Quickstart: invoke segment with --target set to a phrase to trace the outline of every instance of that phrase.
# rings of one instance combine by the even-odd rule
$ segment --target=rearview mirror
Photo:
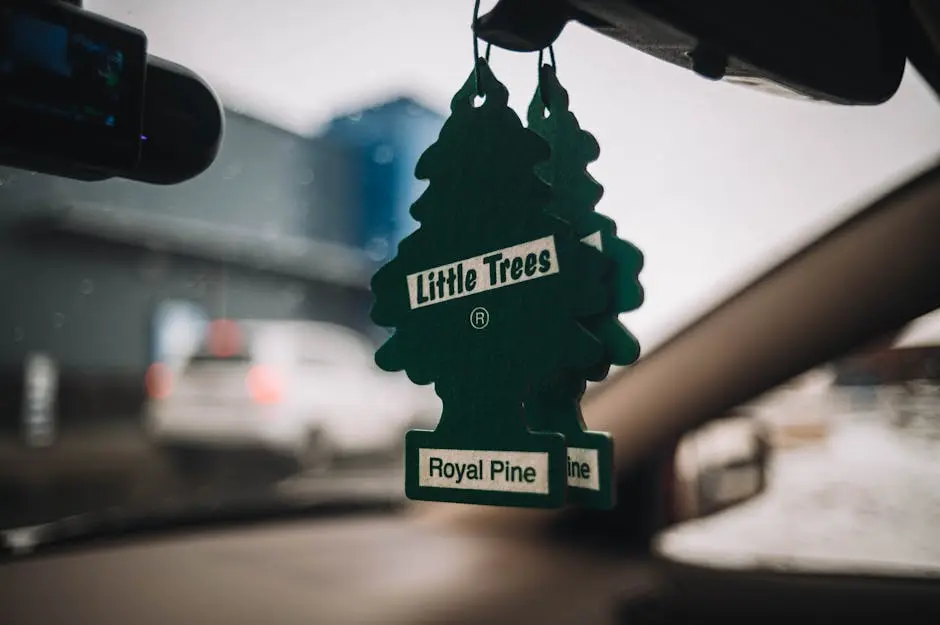
[[[907,59],[906,36],[910,17],[908,3],[893,0],[601,0],[500,0],[490,13],[480,18],[476,31],[481,38],[495,45],[516,51],[536,51],[551,45],[568,21],[575,21],[660,59],[692,70],[703,76],[787,94],[846,104],[879,104],[889,99],[898,89]]]
[[[674,505],[674,522],[681,522],[714,514],[753,499],[764,491],[766,484],[767,467],[770,453],[770,441],[758,421],[753,416],[732,416],[711,422],[686,435],[680,443],[676,455]]]

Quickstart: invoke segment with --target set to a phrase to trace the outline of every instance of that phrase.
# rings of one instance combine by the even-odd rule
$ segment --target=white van
[[[325,469],[340,457],[368,454],[402,454],[405,431],[417,427],[434,429],[442,407],[432,388],[414,386],[403,373],[381,372],[373,362],[374,346],[358,333],[337,325],[314,322],[217,321],[210,324],[209,340],[194,354],[174,366],[163,363],[152,364],[147,376],[148,400],[145,413],[147,431],[156,444],[173,456],[177,451],[188,456],[236,451],[258,452],[287,461],[298,470]],[[213,342],[213,334],[221,334],[225,339]]]

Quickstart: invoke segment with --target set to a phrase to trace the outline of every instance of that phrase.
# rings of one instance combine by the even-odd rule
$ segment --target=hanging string
[[[479,73],[479,52],[478,39],[476,33],[479,17],[480,0],[475,0],[472,24],[474,63],[474,78],[477,95],[482,97],[483,95]],[[489,44],[486,51],[487,61],[489,57]]]
[[[540,97],[546,110],[548,110],[550,104],[547,93],[540,86],[539,91]],[[538,61],[539,81],[541,84],[541,77],[544,58],[544,49],[539,51]],[[548,48],[552,69],[557,72],[557,67],[553,47],[551,44]]]
[[[550,59],[552,67],[557,68],[553,47],[551,45],[548,47]],[[543,64],[544,49],[539,51],[538,64],[540,69]]]

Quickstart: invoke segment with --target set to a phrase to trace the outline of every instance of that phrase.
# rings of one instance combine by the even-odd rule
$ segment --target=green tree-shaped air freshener
[[[638,308],[643,301],[643,291],[637,279],[644,260],[638,248],[616,237],[616,225],[612,220],[596,212],[595,207],[603,194],[603,188],[587,171],[586,166],[599,157],[599,146],[594,137],[582,129],[568,107],[568,95],[557,79],[554,65],[540,65],[538,88],[528,108],[528,127],[547,140],[551,148],[551,158],[536,168],[538,175],[551,186],[554,195],[547,209],[551,214],[569,222],[583,242],[602,251],[613,266],[609,287],[607,308],[600,314],[581,322],[602,344],[605,352],[602,361],[586,368],[573,367],[540,380],[525,401],[526,422],[534,430],[564,433],[568,447],[567,471],[570,502],[597,508],[608,508],[614,506],[615,488],[613,480],[613,440],[607,433],[586,431],[580,408],[580,401],[588,381],[606,378],[610,365],[629,365],[638,359],[640,350],[638,342],[618,321],[617,314]]]
[[[508,93],[481,58],[476,69],[451,101],[451,113],[437,140],[418,160],[416,178],[429,180],[429,185],[410,210],[420,227],[400,243],[397,256],[375,274],[371,284],[376,299],[372,312],[373,322],[396,330],[376,354],[376,364],[388,371],[405,370],[415,384],[433,384],[444,405],[437,429],[406,433],[406,494],[410,499],[535,507],[563,506],[566,493],[566,445],[561,433],[529,431],[523,417],[523,399],[532,385],[563,370],[591,368],[604,358],[603,347],[577,320],[603,312],[607,306],[606,261],[598,251],[583,244],[568,224],[545,211],[552,196],[548,185],[537,177],[533,167],[549,157],[548,144],[525,127],[507,103]],[[477,94],[485,99],[476,106]]]

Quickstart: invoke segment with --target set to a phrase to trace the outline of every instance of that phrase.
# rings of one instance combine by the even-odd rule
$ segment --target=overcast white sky
[[[576,25],[569,25],[555,46],[559,76],[570,92],[572,110],[601,143],[601,159],[590,169],[607,191],[598,209],[616,219],[622,235],[645,251],[647,262],[642,279],[648,296],[644,308],[623,318],[647,347],[658,341],[720,297],[889,186],[940,157],[940,103],[911,69],[896,97],[881,107],[851,108],[788,100],[725,84],[715,84],[658,61]],[[450,97],[472,68],[471,0],[86,0],[86,7],[147,31],[151,52],[189,66],[206,77],[230,105],[292,130],[311,132],[334,114],[405,92],[444,112]],[[536,56],[494,50],[491,61],[497,76],[511,89],[511,104],[522,113],[536,82]]]

